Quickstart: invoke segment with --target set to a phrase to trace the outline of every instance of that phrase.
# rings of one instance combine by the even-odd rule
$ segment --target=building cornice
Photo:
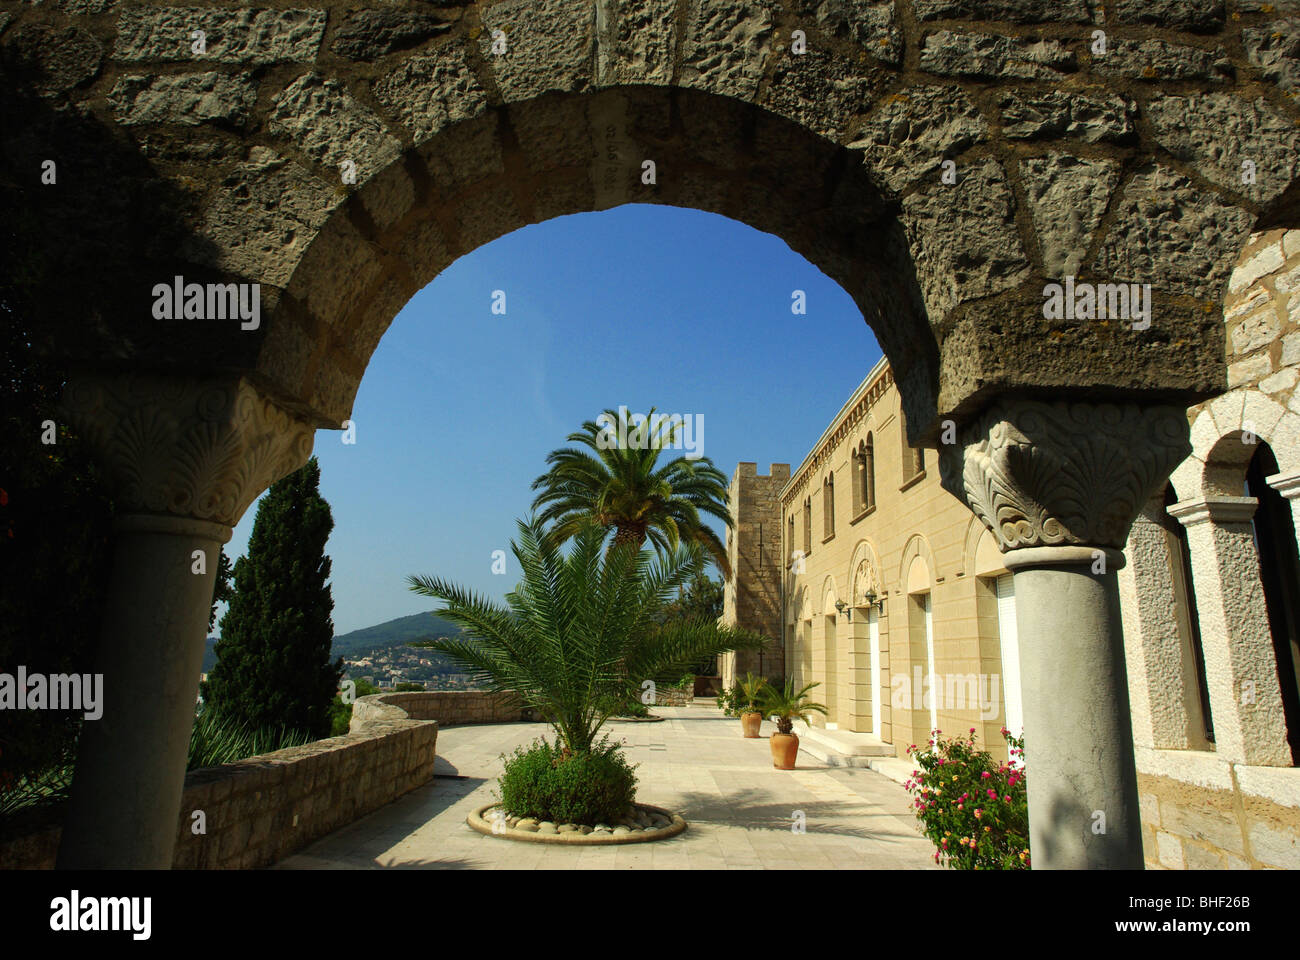
[[[832,420],[810,452],[799,465],[778,495],[784,509],[800,495],[810,476],[828,461],[833,451],[858,425],[895,382],[886,358],[882,357],[875,365]]]

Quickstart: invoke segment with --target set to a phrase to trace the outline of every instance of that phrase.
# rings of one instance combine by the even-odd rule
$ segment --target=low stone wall
[[[663,706],[683,706],[693,704],[694,694],[693,689],[683,689],[675,687],[656,687],[656,705]]]
[[[381,694],[357,701],[349,734],[228,764],[192,771],[186,776],[173,867],[180,869],[248,869],[272,864],[335,830],[395,800],[433,777],[438,724],[428,712],[435,704],[407,701],[429,694]],[[49,869],[54,867],[61,830],[58,811],[46,811],[10,832],[16,835],[0,842],[0,869]],[[204,833],[195,833],[201,812]]]
[[[368,722],[371,718],[388,717],[384,711],[396,709],[393,705],[400,704],[400,710],[411,719],[437,720],[440,725],[509,722],[532,720],[532,711],[526,707],[511,693],[499,693],[475,691],[433,691],[383,694],[360,698],[353,706],[353,730],[359,721]]]
[[[1223,763],[1208,752],[1138,749],[1138,782],[1145,861],[1150,869],[1300,869],[1300,769]]]

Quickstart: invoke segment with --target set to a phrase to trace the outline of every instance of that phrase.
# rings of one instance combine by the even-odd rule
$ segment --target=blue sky
[[[457,260],[401,310],[373,354],[353,407],[357,443],[345,446],[339,432],[318,431],[314,446],[335,525],[329,544],[337,634],[432,608],[435,602],[408,592],[406,574],[440,575],[498,599],[515,584],[519,570],[510,555],[505,576],[491,573],[493,550],[508,550],[517,519],[531,509],[530,483],[545,470],[545,456],[572,431],[607,407],[703,415],[703,451],[729,478],[739,460],[756,461],[762,474],[771,462],[798,463],[881,353],[849,295],[778,238],[717,215],[666,206],[628,205],[607,211],[562,217],[513,232]],[[257,505],[239,523],[226,550],[233,558],[245,552]],[[807,315],[791,314],[792,290],[807,294]],[[491,313],[492,291],[506,292],[506,315]]]

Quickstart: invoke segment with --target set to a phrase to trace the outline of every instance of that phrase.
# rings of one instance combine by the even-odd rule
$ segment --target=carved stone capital
[[[310,457],[315,431],[269,400],[244,379],[195,379],[129,374],[92,374],[69,381],[61,405],[72,423],[92,447],[113,483],[120,513],[169,515],[233,526],[256,497],[274,481],[303,466]]]
[[[1179,407],[1079,402],[1042,402],[1011,397],[997,399],[983,413],[960,429],[957,443],[940,447],[941,484],[970,507],[993,533],[1002,551],[1055,546],[1086,546],[1122,550],[1136,515],[1191,450],[1186,412]]]

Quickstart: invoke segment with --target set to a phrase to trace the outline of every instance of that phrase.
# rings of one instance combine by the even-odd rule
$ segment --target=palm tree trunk
[[[618,525],[611,545],[629,544],[637,551],[641,549],[646,538],[646,530],[644,525],[632,525]]]

